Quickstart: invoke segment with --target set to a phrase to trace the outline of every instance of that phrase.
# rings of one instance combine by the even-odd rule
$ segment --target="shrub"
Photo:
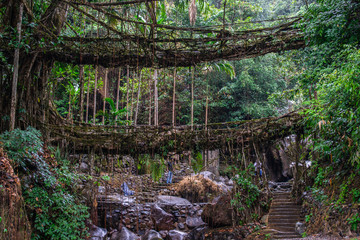
[[[222,192],[220,188],[217,184],[201,175],[195,175],[197,176],[192,176],[186,177],[175,186],[176,192],[182,197],[187,199],[192,202],[205,202],[210,200],[218,195]]]
[[[11,132],[6,132],[0,135],[0,144],[12,159],[23,180],[22,185],[23,195],[29,217],[32,224],[32,239],[83,239],[87,236],[85,221],[89,216],[86,206],[79,203],[78,199],[73,188],[79,176],[70,170],[68,161],[54,158],[55,155],[59,158],[59,153],[53,154],[43,146],[40,131],[30,127],[24,131],[17,129]]]

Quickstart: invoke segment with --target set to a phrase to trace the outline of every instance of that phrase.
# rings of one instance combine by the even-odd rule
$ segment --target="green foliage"
[[[319,189],[314,187],[313,189],[312,187],[312,193],[314,197],[315,200],[321,203],[327,200],[329,200],[327,195],[326,195],[322,189]]]
[[[305,222],[308,223],[309,223],[311,219],[313,216],[313,215],[311,212],[310,214],[305,216]]]
[[[315,150],[320,151],[324,154],[323,158],[331,159],[336,162],[347,161],[354,165],[360,162],[359,152],[357,151],[360,141],[360,131],[357,122],[360,117],[360,95],[358,94],[360,90],[360,85],[358,78],[360,71],[360,50],[350,49],[339,52],[339,55],[348,55],[342,62],[342,66],[335,69],[328,74],[323,74],[321,84],[318,88],[318,99],[313,101],[313,108],[306,110],[308,123],[319,137],[314,139],[315,145]]]
[[[120,118],[124,117],[127,111],[125,108],[116,110],[116,107],[114,101],[110,98],[105,98],[105,101],[109,103],[110,107],[110,110],[106,111],[107,112],[99,111],[97,114],[97,116],[104,116],[105,118],[105,124],[114,125],[116,123],[120,125],[125,125],[126,123],[130,123],[130,121],[123,120]]]
[[[351,190],[352,198],[354,203],[360,203],[360,189],[357,189],[355,188]]]
[[[270,233],[266,233],[268,234],[265,234],[265,240],[268,240],[272,238],[272,235]]]
[[[350,225],[351,223],[351,228],[353,231],[357,231],[360,227],[360,216],[357,212],[354,216],[348,219],[347,219],[349,223]]]
[[[101,179],[107,182],[110,181],[111,178],[109,177],[111,176],[105,175],[101,177]]]
[[[283,69],[278,66],[282,58],[270,53],[269,55],[252,59],[248,59],[235,62],[232,62],[236,77],[232,79],[224,74],[215,72],[210,75],[209,83],[212,87],[212,91],[211,95],[217,100],[211,101],[211,109],[213,109],[210,113],[215,112],[210,117],[215,122],[222,122],[242,120],[252,118],[258,118],[277,114],[276,106],[282,104],[277,100],[268,101],[268,99],[271,94],[285,90],[288,85],[284,79],[289,73],[283,73]]]
[[[194,154],[194,156],[191,160],[191,166],[195,174],[198,174],[202,170],[204,166],[203,162],[203,158],[201,152],[198,152]]]
[[[78,239],[85,236],[85,219],[89,217],[86,206],[76,203],[76,199],[62,188],[59,186],[51,191],[40,186],[36,186],[24,192],[25,204],[33,211],[30,215],[34,222],[33,227],[35,228],[31,239]]]
[[[50,153],[44,150],[40,132],[30,126],[24,131],[17,129],[11,132],[6,132],[0,135],[1,141],[0,143],[10,158],[14,160],[15,164],[17,170],[21,170],[21,174],[25,176],[22,186],[24,200],[33,226],[32,239],[80,239],[86,236],[85,220],[89,217],[86,206],[80,204],[73,190],[74,185],[80,177],[69,168],[69,162],[61,158],[59,150],[54,153]],[[58,157],[57,162],[54,156]]]
[[[242,171],[238,171],[238,175],[234,178],[238,190],[235,194],[234,198],[232,201],[232,205],[236,206],[240,212],[246,209],[251,209],[258,201],[260,194],[260,190],[257,185],[252,182],[252,176],[254,173],[253,169],[254,171],[253,165],[247,168],[247,169]]]
[[[311,44],[317,44],[315,45],[326,44],[337,45],[357,42],[360,36],[360,29],[358,23],[359,11],[360,5],[358,1],[346,0],[319,0],[312,4],[306,12],[304,16],[306,23],[304,27],[305,32]]]
[[[152,179],[156,182],[159,182],[166,168],[166,166],[163,158],[156,155],[154,160],[151,160],[150,163],[150,171]]]
[[[3,219],[0,215],[0,224],[3,224]],[[4,227],[3,230],[4,234],[5,233],[7,232],[7,228]],[[0,234],[0,236],[1,236],[1,235]]]
[[[7,131],[0,135],[0,142],[2,146],[6,149],[8,155],[11,159],[15,161],[16,165],[27,170],[26,167],[32,159],[34,154],[41,153],[43,144],[40,138],[41,135],[39,131],[31,127],[28,127],[25,132],[19,129],[15,129],[14,131],[10,132]]]
[[[150,171],[149,169],[151,161],[150,160],[150,155],[148,154],[143,154],[145,155],[140,155],[138,158],[137,168],[138,170],[138,174],[144,174],[149,172]]]

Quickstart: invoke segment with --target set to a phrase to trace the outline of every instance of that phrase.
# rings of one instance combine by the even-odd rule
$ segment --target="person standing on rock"
[[[256,161],[254,165],[255,169],[255,175],[259,175],[259,177],[262,177],[262,163],[258,161]]]
[[[169,184],[172,183],[173,169],[173,165],[171,161],[169,160],[167,164],[167,168],[168,172],[167,182],[165,183]]]

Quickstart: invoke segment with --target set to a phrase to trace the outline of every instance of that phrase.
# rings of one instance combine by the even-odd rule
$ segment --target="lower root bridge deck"
[[[105,152],[127,153],[155,153],[162,152],[165,146],[167,151],[172,151],[179,152],[183,151],[205,149],[210,150],[219,148],[231,144],[234,148],[238,147],[242,148],[256,144],[272,142],[302,131],[301,121],[302,117],[296,111],[279,117],[272,117],[245,121],[202,125],[172,127],[168,126],[112,126],[96,125],[96,126],[84,124],[78,125],[45,125],[50,137],[50,142],[70,146],[77,152],[87,151],[91,148]]]

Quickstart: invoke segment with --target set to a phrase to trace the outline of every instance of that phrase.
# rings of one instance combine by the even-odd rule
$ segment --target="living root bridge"
[[[272,117],[246,121],[211,124],[206,127],[205,125],[195,125],[192,130],[190,126],[181,126],[174,128],[166,126],[157,127],[153,126],[108,126],[98,125],[94,126],[85,124],[71,125],[45,125],[50,132],[51,142],[56,143],[65,143],[76,152],[86,152],[91,148],[97,151],[121,154],[144,153],[162,153],[165,151],[170,151],[179,152],[191,150],[206,150],[218,149],[230,142],[234,148],[242,148],[251,146],[254,142],[270,142],[282,139],[287,136],[298,133],[302,131],[301,121],[302,117],[297,112],[293,112],[279,117]]]

